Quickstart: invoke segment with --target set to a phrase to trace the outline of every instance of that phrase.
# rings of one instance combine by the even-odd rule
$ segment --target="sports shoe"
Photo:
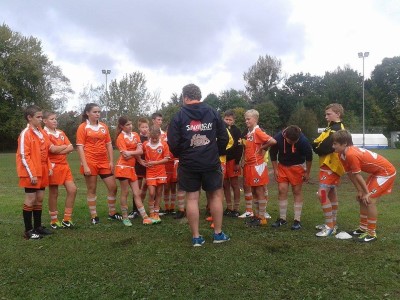
[[[291,225],[291,230],[299,230],[301,229],[301,225],[300,221],[296,220],[294,220],[292,227]]]
[[[63,220],[61,224],[62,224],[63,228],[73,228],[75,226],[73,222],[70,220],[71,221],[67,221]]]
[[[361,235],[356,239],[358,242],[365,243],[373,242],[377,240],[377,236],[375,235],[373,236],[366,232],[365,233]]]
[[[317,230],[322,230],[328,226],[325,224],[319,224],[321,225],[316,225],[315,228]],[[338,227],[337,225],[334,225],[335,232],[337,231]]]
[[[158,213],[160,215],[158,216],[163,216],[168,214],[168,211],[166,210],[160,209]]]
[[[97,217],[91,218],[91,224],[94,225],[99,224],[99,217],[95,216]]]
[[[59,229],[63,228],[62,223],[59,221],[53,223],[51,223],[50,226],[52,229]]]
[[[147,218],[143,218],[142,224],[145,225],[149,225],[156,224],[157,222],[151,218],[149,217],[145,217]]]
[[[108,219],[111,220],[122,220],[123,218],[121,214],[117,213],[113,214],[115,215],[108,215]]]
[[[317,235],[315,236],[320,237],[325,237],[330,236],[335,234],[336,232],[335,228],[330,228],[326,226],[324,226],[326,227],[319,232],[315,234]]]
[[[268,223],[266,218],[260,219],[262,218],[253,218],[252,221],[247,223],[248,226],[251,227],[257,227],[266,226],[267,224]]]
[[[272,225],[272,227],[277,228],[279,227],[287,224],[287,221],[281,218],[278,218]]]
[[[177,211],[174,217],[174,219],[181,219],[185,217],[185,212],[183,211]]]
[[[225,211],[223,213],[224,216],[230,216],[232,211],[233,210],[231,210],[227,208],[226,210],[225,208]]]
[[[267,212],[265,212],[264,217],[267,219],[271,219],[271,217],[269,213]]]
[[[192,244],[194,247],[198,247],[202,246],[205,242],[205,239],[201,236],[200,236],[196,238],[193,237],[192,240]]]
[[[232,210],[234,211],[231,211],[230,217],[232,217],[236,218],[240,216],[240,212],[236,210]]]
[[[125,219],[123,219],[122,222],[124,225],[128,227],[132,226],[132,224],[129,218]]]
[[[219,234],[214,233],[213,236],[213,243],[222,243],[230,240],[229,236],[225,234],[225,233],[221,231]]]
[[[355,236],[360,236],[366,233],[366,231],[361,229],[362,228],[357,228],[356,230],[349,232],[350,235]]]
[[[174,209],[169,209],[168,212],[168,214],[173,215],[177,214],[176,213]]]
[[[45,227],[43,226],[39,226],[39,227],[34,229],[36,233],[37,233],[44,236],[53,234],[53,232]]]
[[[253,215],[255,214],[251,211],[246,211],[246,212],[239,216],[237,217],[240,218],[247,218],[255,216]]]
[[[32,229],[28,231],[25,231],[24,234],[24,239],[29,240],[37,240],[43,238],[43,236],[36,232],[36,231]]]
[[[128,216],[129,219],[134,219],[138,217],[139,217],[139,213],[137,211],[133,211],[129,213]]]
[[[153,220],[153,224],[157,224],[161,223],[161,219],[158,213],[155,213],[151,216],[149,217]]]

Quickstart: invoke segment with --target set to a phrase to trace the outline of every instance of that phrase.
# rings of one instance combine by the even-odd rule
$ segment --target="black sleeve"
[[[333,144],[333,139],[332,134],[336,131],[337,131],[343,128],[341,126],[341,122],[337,122],[332,124],[329,129],[329,133],[328,137],[323,140],[319,145],[315,143],[312,144],[312,145],[314,152],[320,156],[327,155],[334,152],[334,149],[332,148]]]
[[[277,142],[277,143],[270,147],[270,149],[269,153],[271,161],[277,161],[277,158],[279,150],[278,139],[279,139],[278,135],[277,135],[273,137]]]
[[[180,136],[179,131],[180,129],[178,117],[179,117],[179,111],[171,121],[168,127],[167,136],[167,143],[169,147],[170,151],[174,156],[175,157],[179,158],[179,156],[182,150],[181,147],[182,143],[180,140]]]
[[[222,119],[216,111],[215,110],[215,114],[217,122],[216,121],[217,127],[216,129],[217,131],[216,135],[217,139],[217,144],[218,148],[219,156],[224,155],[226,155],[226,147],[229,141],[229,138],[225,124],[222,120]]]
[[[234,140],[234,154],[235,164],[239,164],[242,157],[243,147],[240,140],[241,140],[241,133],[239,129],[235,126],[232,126],[232,130],[233,129],[231,133]]]

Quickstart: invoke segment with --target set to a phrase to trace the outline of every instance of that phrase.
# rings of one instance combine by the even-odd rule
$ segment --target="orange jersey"
[[[70,141],[63,131],[56,129],[55,132],[54,132],[50,130],[46,127],[44,127],[44,130],[48,136],[51,144],[57,146],[68,145],[66,146],[71,145]],[[49,156],[51,163],[60,164],[68,164],[66,157],[66,154],[57,154],[49,152]]]
[[[341,161],[346,172],[357,173],[362,171],[371,174],[375,176],[390,176],[395,175],[396,171],[393,165],[386,159],[382,156],[378,154],[365,149],[352,146],[346,147],[345,153],[341,153],[339,156],[340,160]]]
[[[247,133],[246,137],[245,148],[245,165],[258,165],[264,162],[264,155],[258,153],[258,152],[262,145],[269,141],[272,137],[267,134],[260,129],[258,125],[251,131]]]
[[[106,145],[111,142],[111,139],[108,128],[106,124],[100,122],[96,125],[90,125],[89,121],[85,121],[77,128],[76,146],[83,146],[86,160],[90,163],[109,161]]]
[[[28,178],[46,176],[49,174],[42,174],[42,165],[47,165],[47,170],[51,168],[50,160],[48,156],[50,145],[49,140],[45,132],[41,129],[34,128],[28,124],[26,128],[22,131],[18,139],[18,147],[16,155],[16,164],[18,177],[30,177]]]
[[[116,145],[120,152],[125,151],[133,151],[137,150],[138,146],[142,145],[139,135],[135,132],[130,132],[132,133],[128,134],[122,131],[118,136],[116,141]],[[128,166],[134,168],[136,161],[135,157],[125,158],[121,155],[120,156],[117,162],[117,166]]]
[[[143,149],[145,157],[145,161],[147,162],[154,161],[159,161],[165,158],[170,158],[169,148],[166,142],[160,142],[155,145],[151,144],[150,140],[143,143]],[[160,174],[164,174],[162,176],[166,177],[165,165],[163,164],[159,164],[161,165],[155,165],[147,168],[146,171],[146,178],[151,178],[155,176],[161,176]]]

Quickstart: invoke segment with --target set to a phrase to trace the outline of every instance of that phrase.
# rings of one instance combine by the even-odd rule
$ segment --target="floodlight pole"
[[[105,74],[106,80],[105,90],[106,104],[106,111],[105,120],[107,124],[108,120],[108,108],[109,110],[108,106],[109,102],[108,104],[108,84],[107,77],[109,73],[110,75],[111,71],[112,70],[104,69],[103,68],[102,73]]]
[[[363,139],[363,143],[362,145],[364,149],[365,147],[365,85],[364,66],[364,62],[365,58],[369,56],[369,52],[359,52],[358,55],[359,58],[362,58],[363,62],[363,70],[362,93],[362,123]]]

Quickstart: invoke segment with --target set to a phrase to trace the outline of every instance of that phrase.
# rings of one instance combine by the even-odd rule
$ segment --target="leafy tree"
[[[101,97],[104,97],[104,86],[94,86],[90,84],[91,85],[88,85],[84,86],[83,90],[79,93],[79,103],[77,109],[80,113],[82,113],[87,103],[97,103],[100,105],[104,103],[104,99]]]
[[[246,83],[245,86],[247,92],[250,96],[251,100],[255,103],[259,103],[273,99],[277,90],[278,90],[278,84],[282,81],[281,71],[282,65],[280,60],[271,56],[267,55],[264,57],[260,56],[257,61],[254,65],[250,67],[248,71],[244,73],[243,77]]]
[[[246,94],[242,91],[238,91],[234,89],[232,89],[221,92],[218,98],[219,98],[220,104],[220,111],[224,112],[225,111],[229,109],[237,108],[241,107],[245,109],[249,108],[249,100]]]
[[[117,120],[120,116],[125,115],[129,117],[133,120],[139,116],[146,115],[151,111],[152,103],[151,104],[152,97],[147,89],[145,75],[137,70],[135,73],[127,74],[118,83],[116,79],[111,81],[107,97],[102,97],[102,105],[107,104],[109,110],[108,115],[108,120],[110,124],[116,124]]]
[[[291,115],[286,125],[295,125],[299,126],[306,137],[311,141],[315,139],[318,135],[318,122],[316,114],[310,109],[304,108],[306,107],[301,107]]]
[[[390,120],[387,127],[388,131],[396,130],[400,130],[400,120],[399,116],[400,108],[400,56],[383,59],[382,64],[376,66],[371,75],[371,87],[366,89],[371,92],[374,97],[385,115],[386,120]]]
[[[219,111],[223,110],[221,108],[220,98],[219,100],[218,96],[213,93],[211,93],[206,96],[203,101],[218,111]]]
[[[318,76],[313,76],[308,73],[305,74],[301,73],[297,73],[286,79],[282,88],[278,94],[275,103],[279,110],[279,114],[282,124],[287,124],[290,117],[299,109],[304,107],[313,110],[318,115],[323,115],[323,109],[320,105],[324,102],[321,90],[321,84],[322,78]]]
[[[237,108],[233,108],[233,110],[235,113],[235,125],[243,132],[246,127],[244,115],[246,111],[247,110],[242,107],[235,107]]]
[[[259,113],[259,126],[263,128],[265,130],[271,135],[272,135],[276,132],[280,125],[280,122],[278,113],[278,109],[275,104],[269,101],[270,102],[265,102],[257,105],[253,108],[256,109]]]
[[[15,147],[17,138],[20,131],[25,125],[26,121],[22,117],[22,111],[27,105],[34,104],[42,108],[57,111],[61,111],[67,98],[72,92],[69,81],[62,73],[61,69],[53,64],[42,51],[41,41],[33,37],[25,37],[18,33],[11,30],[7,25],[3,24],[0,28],[0,134],[2,137],[2,145],[3,149]]]
[[[77,129],[81,123],[81,112],[73,111],[69,111],[67,112],[62,113],[57,117],[58,123],[58,127],[62,130],[63,130],[70,140],[72,144],[76,144],[76,133]]]

